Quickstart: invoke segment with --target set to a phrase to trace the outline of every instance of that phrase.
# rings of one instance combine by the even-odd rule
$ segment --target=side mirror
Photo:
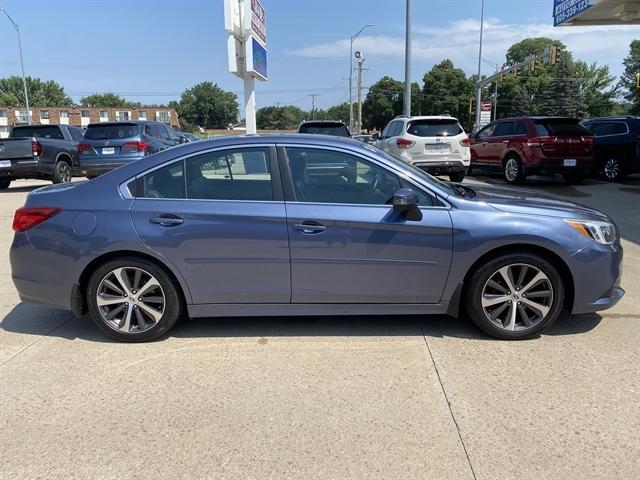
[[[378,140],[380,139],[380,135],[379,133],[375,133],[371,136],[372,140]]]
[[[414,221],[418,221],[422,220],[422,212],[418,207],[419,199],[417,194],[412,190],[408,188],[402,188],[395,193],[393,199],[393,206],[394,210],[401,212],[405,215],[407,220]]]

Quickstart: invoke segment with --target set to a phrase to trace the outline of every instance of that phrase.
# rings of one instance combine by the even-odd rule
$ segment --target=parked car
[[[13,127],[7,139],[0,139],[0,190],[8,189],[12,180],[21,179],[41,179],[50,180],[55,183],[69,182],[74,174],[78,173],[78,158],[77,147],[82,137],[82,129],[73,126],[49,124],[50,125],[29,125]]]
[[[106,122],[89,124],[77,149],[79,154],[79,166],[83,175],[92,178],[114,169],[170,147],[180,144],[180,140],[171,127],[161,122],[137,121],[119,121],[117,122]]]
[[[503,171],[507,182],[511,184],[522,184],[528,175],[537,174],[562,174],[568,183],[578,183],[594,169],[593,135],[576,118],[554,117],[522,117],[502,119],[492,123],[481,129],[471,140],[471,168],[487,168]]]
[[[15,234],[10,254],[13,281],[22,300],[71,310],[78,315],[88,311],[100,330],[122,341],[146,341],[166,333],[184,312],[192,317],[232,316],[438,314],[457,316],[462,308],[487,334],[506,339],[524,339],[547,329],[564,309],[575,314],[604,310],[618,303],[625,292],[620,288],[622,252],[618,230],[608,216],[596,210],[544,196],[492,186],[467,186],[445,183],[400,160],[362,142],[316,135],[270,136],[227,137],[185,144],[131,163],[94,180],[41,188],[28,194],[25,206],[16,212],[13,223]],[[356,163],[357,175],[354,179],[332,165]],[[247,174],[246,163],[262,166]]]
[[[353,139],[364,143],[370,144],[374,144],[375,142],[372,135],[368,134],[359,134],[361,135],[356,135],[352,136]]]
[[[180,132],[189,142],[197,141],[201,140],[199,139],[201,138],[192,133],[184,132]]]
[[[299,127],[298,133],[315,134],[319,134],[343,137],[350,137],[350,132],[346,125],[342,121],[322,120],[314,120],[310,121],[303,121]]]
[[[469,138],[457,119],[450,116],[428,116],[412,117],[400,116],[391,121],[384,129],[382,133],[377,139],[376,146],[384,151],[405,161],[427,172],[434,174],[447,174],[452,182],[462,182],[470,165]]]
[[[622,181],[626,175],[640,172],[640,117],[626,116],[617,117],[595,118],[584,121],[583,124],[594,136],[596,163],[596,168],[608,181]]]

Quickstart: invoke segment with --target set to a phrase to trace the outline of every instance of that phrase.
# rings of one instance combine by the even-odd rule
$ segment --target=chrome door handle
[[[315,234],[322,233],[326,231],[326,227],[317,223],[305,222],[301,224],[295,224],[294,229],[299,231],[304,234]]]
[[[157,217],[150,218],[150,223],[159,225],[165,227],[171,227],[180,225],[184,223],[183,219],[177,216],[173,215],[164,214]]]

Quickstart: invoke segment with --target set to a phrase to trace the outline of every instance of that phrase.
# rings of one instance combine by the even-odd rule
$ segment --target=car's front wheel
[[[122,257],[108,262],[96,269],[89,281],[87,291],[87,302],[90,315],[96,324],[104,333],[118,340],[128,342],[142,342],[158,338],[169,330],[181,316],[183,309],[183,303],[177,285],[165,271],[154,263],[146,259],[131,257]]]
[[[558,318],[564,302],[565,288],[558,272],[547,260],[537,255],[524,253],[506,255],[489,261],[473,273],[466,291],[466,304],[467,312],[475,324],[486,333],[494,338],[516,340],[529,338],[549,328]]]

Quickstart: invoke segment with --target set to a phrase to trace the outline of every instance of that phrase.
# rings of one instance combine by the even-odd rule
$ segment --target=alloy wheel
[[[615,158],[609,158],[606,162],[604,168],[604,173],[608,180],[612,180],[617,179],[620,174],[621,168],[619,160]]]
[[[71,181],[72,177],[70,168],[66,163],[62,163],[59,168],[60,173],[60,177],[62,181],[62,182],[67,183]]]
[[[155,326],[161,319],[164,313],[166,302],[164,291],[156,278],[145,270],[133,267],[123,267],[112,270],[101,281],[96,292],[96,302],[101,316],[106,325],[115,330],[127,334],[144,332]]]
[[[544,320],[552,309],[554,294],[553,287],[548,276],[538,268],[527,264],[512,264],[501,268],[493,274],[485,284],[482,291],[481,303],[484,314],[498,328],[508,331],[517,331],[530,329]]]
[[[507,160],[505,167],[505,175],[508,181],[511,182],[515,181],[517,179],[519,171],[519,166],[517,160],[513,158]]]

